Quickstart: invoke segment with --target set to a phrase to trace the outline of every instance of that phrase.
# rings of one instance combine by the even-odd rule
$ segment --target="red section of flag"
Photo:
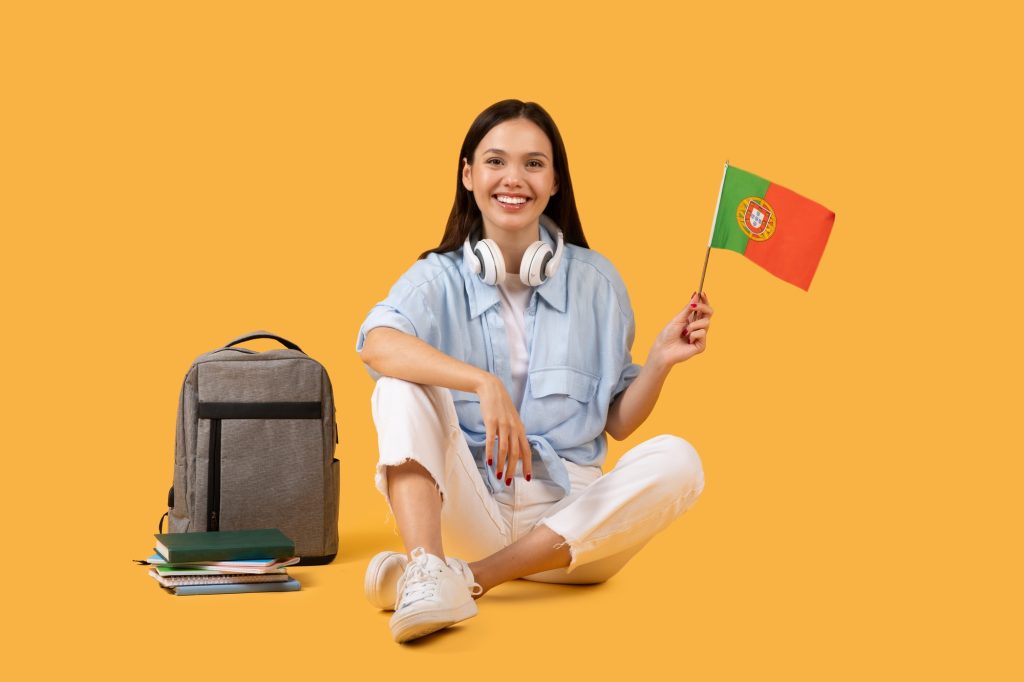
[[[834,212],[783,187],[771,184],[763,198],[775,210],[776,228],[774,234],[765,241],[749,241],[744,255],[773,274],[807,291],[824,250],[835,219]]]

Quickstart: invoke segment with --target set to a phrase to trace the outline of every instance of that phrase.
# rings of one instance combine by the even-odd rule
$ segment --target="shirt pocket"
[[[535,398],[541,398],[557,395],[569,396],[576,401],[582,403],[588,402],[594,397],[598,384],[598,377],[573,368],[563,367],[535,370],[529,374],[531,393]]]
[[[533,417],[542,423],[537,424],[540,433],[545,433],[576,418],[581,418],[588,411],[588,405],[593,399],[596,393],[599,381],[598,377],[567,366],[536,370],[529,373],[530,394],[534,403]]]

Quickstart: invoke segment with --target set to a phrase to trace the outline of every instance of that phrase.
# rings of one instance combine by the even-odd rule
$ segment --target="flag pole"
[[[710,254],[711,246],[713,239],[715,225],[720,206],[721,198],[727,171],[729,166],[728,159],[724,165],[722,179],[712,219],[707,248],[699,286],[697,292],[699,300],[702,293]]]

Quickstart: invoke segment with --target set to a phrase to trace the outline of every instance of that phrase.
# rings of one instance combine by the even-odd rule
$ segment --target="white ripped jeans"
[[[532,580],[561,583],[598,583],[616,574],[639,549],[696,501],[704,487],[702,465],[694,448],[682,438],[662,434],[627,451],[611,471],[603,475],[599,466],[583,466],[566,461],[571,483],[571,495],[562,497],[562,489],[550,482],[537,479],[527,482],[520,474],[514,477],[511,485],[494,495],[487,490],[459,427],[453,400],[447,389],[410,383],[384,376],[378,381],[372,397],[372,411],[379,438],[379,459],[376,471],[376,487],[388,499],[387,468],[415,459],[432,476],[442,496],[442,537],[446,553],[471,561],[492,555],[542,523],[566,540],[571,554],[570,566],[528,576]]]

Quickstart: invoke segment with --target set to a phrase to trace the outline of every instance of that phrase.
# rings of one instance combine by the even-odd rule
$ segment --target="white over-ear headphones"
[[[556,233],[556,247],[554,252],[548,243],[542,240],[535,242],[528,247],[523,256],[519,271],[520,279],[526,285],[535,287],[541,285],[557,271],[564,251],[564,240],[562,231],[551,223],[542,219],[541,225]],[[464,257],[469,267],[487,285],[500,285],[504,283],[506,271],[504,259],[497,244],[491,239],[474,240],[474,233],[467,238],[463,246]]]

